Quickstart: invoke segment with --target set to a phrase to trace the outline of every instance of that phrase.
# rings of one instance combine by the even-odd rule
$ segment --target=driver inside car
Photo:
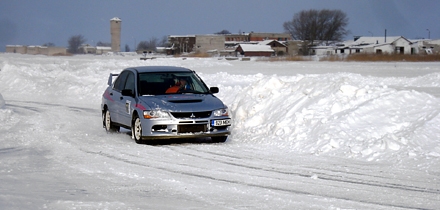
[[[179,81],[175,83],[175,85],[171,87],[166,90],[166,93],[176,93],[183,90],[190,90],[191,88],[189,84],[187,84],[187,82],[184,78],[180,78],[180,80]]]

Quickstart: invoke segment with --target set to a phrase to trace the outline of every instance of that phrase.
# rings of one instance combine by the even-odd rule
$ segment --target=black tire
[[[119,126],[114,125],[114,124],[111,120],[111,116],[109,111],[107,109],[103,114],[103,123],[104,127],[107,132],[118,132],[120,128]]]
[[[215,137],[211,137],[211,140],[214,142],[218,143],[222,143],[226,141],[228,137],[229,136],[217,136]]]
[[[131,127],[132,134],[132,138],[134,139],[137,144],[141,144],[142,142],[142,125],[139,117],[137,115],[134,119],[134,120]]]

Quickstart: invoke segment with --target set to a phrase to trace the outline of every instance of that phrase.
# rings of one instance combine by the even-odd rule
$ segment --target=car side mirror
[[[125,89],[123,90],[122,90],[121,94],[124,96],[129,96],[133,97],[134,95],[132,90],[130,89]]]
[[[214,94],[219,92],[219,88],[217,87],[210,87],[210,92]]]

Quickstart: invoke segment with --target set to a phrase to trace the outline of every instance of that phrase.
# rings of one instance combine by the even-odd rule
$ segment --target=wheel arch
[[[108,109],[107,105],[105,103],[102,107],[101,113],[102,119],[103,127],[105,127],[105,116],[104,116],[106,112]]]
[[[132,127],[137,116],[138,117],[140,118],[141,115],[139,115],[138,110],[134,110],[132,114],[131,123],[131,127]]]
[[[103,115],[108,109],[107,103],[106,105],[105,103],[102,107],[102,111],[101,109],[102,113]]]

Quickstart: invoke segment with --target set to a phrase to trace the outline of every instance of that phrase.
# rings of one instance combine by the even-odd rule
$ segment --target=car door
[[[136,91],[135,75],[133,72],[129,72],[127,76],[125,84],[123,89],[124,91],[129,90],[131,91],[131,95],[121,95],[121,99],[120,102],[122,106],[121,105],[120,114],[120,119],[122,124],[129,126],[131,125],[131,121],[132,117],[131,115],[133,111],[133,109],[136,104],[136,100],[135,98],[137,94]]]
[[[109,106],[110,113],[112,117],[112,121],[116,123],[122,124],[121,112],[124,108],[125,104],[120,102],[123,98],[121,93],[125,85],[126,80],[129,73],[129,71],[123,71],[118,77],[115,81],[115,82],[111,91],[109,94],[113,101]]]

